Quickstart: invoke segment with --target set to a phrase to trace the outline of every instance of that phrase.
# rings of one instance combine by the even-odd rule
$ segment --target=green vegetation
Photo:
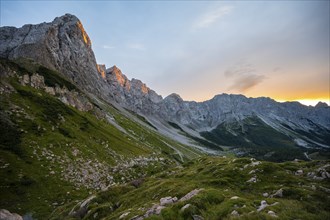
[[[303,162],[287,162],[283,163],[263,162],[254,166],[250,158],[231,158],[205,157],[185,163],[183,168],[178,168],[166,170],[148,178],[137,188],[128,184],[113,187],[104,192],[97,193],[96,198],[92,200],[86,209],[86,214],[81,219],[94,219],[94,215],[101,219],[118,219],[123,213],[129,213],[124,219],[143,215],[155,204],[159,204],[160,199],[168,196],[180,198],[195,189],[204,189],[189,200],[168,205],[162,211],[160,215],[153,215],[146,219],[192,219],[192,215],[199,215],[207,219],[274,219],[267,212],[272,211],[281,219],[330,219],[330,210],[328,205],[330,201],[329,192],[324,191],[324,187],[330,188],[329,179],[317,180],[307,177],[306,173],[314,171],[325,165],[327,161]],[[69,206],[59,208],[52,214],[52,219],[69,219],[68,212],[78,203],[73,203]],[[267,204],[271,205],[259,212],[257,211],[262,200],[266,200]],[[283,195],[271,197],[278,189],[283,189]],[[252,176],[256,176],[258,182],[252,183],[247,182]],[[303,169],[304,175],[300,176],[294,174],[298,169]],[[234,217],[231,213],[235,210],[239,213],[239,217]],[[180,211],[185,204],[190,204],[189,208]],[[268,192],[269,196],[264,198],[263,194]]]

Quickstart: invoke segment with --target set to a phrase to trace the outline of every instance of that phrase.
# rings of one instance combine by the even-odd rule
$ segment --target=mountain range
[[[164,98],[138,79],[128,79],[116,65],[109,68],[96,62],[91,41],[79,19],[73,15],[68,14],[55,18],[52,22],[33,25],[25,25],[21,28],[11,27],[0,27],[1,85],[1,150],[4,155],[1,159],[1,175],[4,180],[1,186],[1,194],[8,198],[1,200],[1,206],[11,208],[18,204],[14,211],[19,212],[19,208],[36,212],[38,217],[48,216],[50,209],[57,208],[55,218],[63,219],[69,217],[97,219],[104,215],[105,210],[88,212],[84,210],[91,201],[98,197],[101,205],[109,193],[102,194],[78,203],[70,212],[66,209],[73,206],[74,200],[101,190],[105,191],[113,185],[122,184],[157,173],[166,168],[173,168],[180,164],[202,156],[252,156],[257,159],[280,162],[298,159],[304,160],[329,159],[330,151],[330,107],[325,103],[318,103],[315,107],[303,105],[297,102],[288,102],[280,103],[268,97],[248,98],[242,95],[220,94],[209,100],[201,102],[185,101],[177,94],[172,94]],[[49,176],[53,183],[46,181],[43,193],[47,194],[42,201],[37,200],[38,183],[43,175]],[[197,219],[203,212],[196,202],[194,211],[189,209],[189,218]],[[56,192],[56,185],[66,185],[59,192],[60,202],[54,202],[56,195],[47,195],[48,191]],[[114,213],[113,219],[133,217],[131,211]],[[182,171],[177,171],[182,173],[177,181],[181,184],[189,173]],[[218,162],[211,159],[204,159],[210,163],[231,163],[228,158]],[[122,194],[114,195],[117,199],[129,191],[124,186]],[[223,184],[227,186],[235,184],[232,179]],[[34,204],[22,204],[25,198]],[[203,169],[195,164],[190,169]],[[178,195],[183,196],[188,190],[183,190]],[[213,199],[207,202],[211,208]],[[157,213],[157,207],[149,213]],[[116,204],[112,204],[111,209],[116,209]],[[197,186],[194,182],[189,189]],[[204,187],[208,186],[213,183],[205,183]],[[173,199],[168,204],[176,203]],[[59,205],[72,204],[67,207]],[[229,171],[233,167],[225,167]],[[71,199],[66,199],[70,193]],[[38,161],[31,161],[31,157]]]

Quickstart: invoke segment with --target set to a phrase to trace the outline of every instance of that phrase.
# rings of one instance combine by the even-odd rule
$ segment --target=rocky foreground
[[[105,191],[93,195],[82,201],[63,207],[58,208],[52,215],[52,219],[124,219],[131,220],[154,219],[192,219],[196,220],[209,219],[329,219],[330,213],[328,205],[330,201],[330,162],[324,161],[303,162],[298,160],[282,163],[275,163],[263,161],[258,161],[253,158],[208,158],[194,160],[174,169],[161,172],[149,178],[142,179],[127,184],[114,186]]]

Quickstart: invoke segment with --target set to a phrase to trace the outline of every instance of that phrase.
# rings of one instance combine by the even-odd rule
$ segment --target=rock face
[[[99,73],[94,54],[92,50],[91,41],[78,18],[73,15],[67,14],[63,16],[55,18],[53,22],[34,25],[28,24],[20,28],[10,27],[0,27],[0,57],[13,60],[20,58],[30,58],[51,69],[57,70],[70,80],[85,90],[91,92],[98,93],[98,95],[103,95],[104,89],[108,87]]]
[[[150,89],[143,83],[139,80],[135,79],[130,80],[115,66],[114,66],[106,70],[106,79],[110,87],[110,95],[115,101],[119,103],[123,106],[133,111],[145,114],[153,114],[159,109],[158,104],[162,101],[162,97],[154,91]]]

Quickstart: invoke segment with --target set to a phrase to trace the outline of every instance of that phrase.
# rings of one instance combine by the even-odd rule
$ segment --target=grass
[[[252,163],[249,158],[229,158],[205,157],[185,163],[183,168],[177,168],[164,171],[146,179],[138,188],[127,185],[116,186],[104,192],[98,192],[88,208],[87,215],[82,219],[92,219],[95,214],[101,219],[117,219],[124,213],[130,212],[124,219],[129,219],[137,215],[142,215],[162,198],[168,196],[181,198],[193,189],[205,189],[196,196],[186,202],[179,202],[166,206],[159,215],[152,216],[146,219],[192,219],[192,215],[199,215],[206,219],[273,219],[266,213],[271,210],[275,212],[279,219],[328,219],[330,215],[329,202],[329,193],[325,193],[319,189],[319,186],[330,187],[328,180],[318,181],[302,176],[297,176],[288,171],[302,169],[306,172],[314,170],[323,165],[327,162],[296,162],[277,163],[262,161],[262,163],[254,167],[243,167]],[[283,190],[283,198],[266,198],[261,195],[266,192],[272,194],[282,187]],[[245,182],[252,176],[249,172],[256,169],[261,170],[256,173],[258,180],[257,184]],[[262,200],[266,200],[268,204],[278,203],[259,212],[256,211]],[[66,219],[69,207],[60,215],[56,210],[51,219]],[[231,214],[235,209],[240,214],[239,218],[234,218]],[[183,211],[180,210],[185,204],[190,204],[189,208]],[[311,185],[316,186],[316,190],[311,189]],[[238,196],[238,199],[230,199],[234,196]]]

